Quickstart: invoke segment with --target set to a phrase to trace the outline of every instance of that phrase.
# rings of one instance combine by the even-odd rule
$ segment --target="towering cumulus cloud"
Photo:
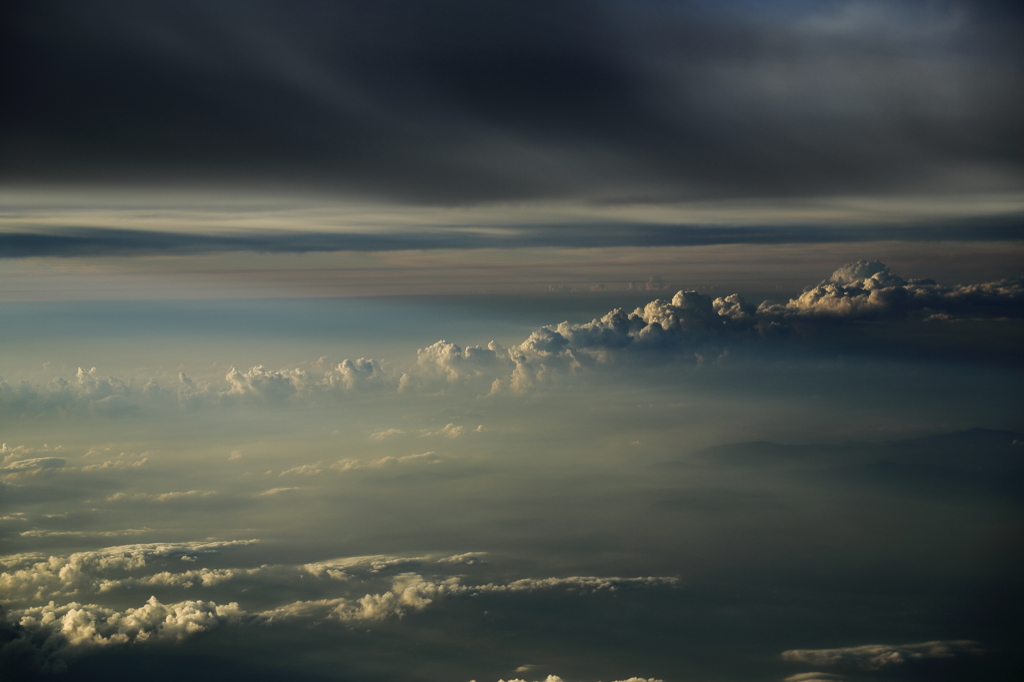
[[[669,300],[657,299],[630,313],[618,308],[585,324],[563,323],[534,331],[526,340],[504,352],[499,346],[461,348],[448,342],[440,342],[420,352],[420,364],[441,372],[452,382],[469,375],[478,376],[503,366],[511,369],[510,387],[521,391],[556,370],[579,369],[609,362],[619,353],[634,356],[660,350],[693,353],[703,348],[720,349],[725,340],[751,340],[774,335],[794,323],[839,323],[866,320],[902,319],[911,316],[932,319],[977,318],[1024,318],[1024,278],[969,285],[942,286],[930,279],[906,280],[891,273],[887,266],[877,261],[858,261],[839,268],[827,279],[784,304],[765,302],[756,307],[738,294],[715,298],[695,291],[679,291]]]
[[[831,277],[783,305],[762,304],[758,309],[758,315],[765,318],[798,319],[880,319],[904,317],[913,313],[970,317],[1024,317],[1024,282],[1022,278],[970,285],[943,286],[930,279],[906,280],[891,273],[888,267],[877,261],[857,261],[836,270]]]

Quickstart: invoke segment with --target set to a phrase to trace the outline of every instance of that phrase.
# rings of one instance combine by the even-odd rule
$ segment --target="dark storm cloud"
[[[0,115],[0,177],[7,181],[267,182],[405,200],[441,203],[553,197],[608,201],[656,201],[703,197],[822,195],[1016,188],[1022,176],[1021,129],[1024,107],[1020,16],[1009,9],[965,3],[730,4],[627,2],[132,3],[89,2],[64,4],[28,3],[6,10],[3,25],[6,103]]]
[[[462,228],[423,228],[414,232],[336,233],[262,230],[218,235],[159,231],[93,228],[70,228],[0,233],[0,259],[37,257],[128,256],[158,253],[168,255],[250,251],[269,253],[289,253],[351,251],[363,252],[409,250],[515,248],[545,247],[588,248],[633,246],[696,246],[742,244],[818,244],[897,240],[916,242],[959,241],[1019,241],[1024,235],[1021,219],[1013,216],[998,219],[962,221],[931,225],[834,227],[769,225],[729,227],[715,227],[637,223],[591,224],[542,224],[497,230],[479,231]]]

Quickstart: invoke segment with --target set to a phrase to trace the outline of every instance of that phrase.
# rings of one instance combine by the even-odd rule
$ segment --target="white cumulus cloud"
[[[161,543],[126,545],[75,553],[65,557],[53,556],[44,559],[36,555],[26,555],[12,564],[10,556],[3,561],[13,569],[0,574],[0,590],[8,601],[25,602],[32,601],[39,602],[56,597],[65,597],[98,592],[108,573],[140,571],[153,559],[193,557],[218,553],[224,550],[254,544],[256,540],[236,540],[175,543]]]
[[[180,641],[192,635],[211,629],[231,620],[239,620],[245,615],[234,602],[222,606],[213,602],[189,601],[164,605],[152,596],[143,606],[120,611],[95,605],[85,605],[75,602],[58,606],[51,601],[47,605],[25,609],[17,613],[20,625],[30,631],[45,629],[71,646],[103,646],[148,641]]]
[[[877,261],[858,261],[839,268],[827,279],[785,304],[762,304],[757,311],[760,317],[790,319],[874,319],[903,317],[913,312],[924,311],[941,314],[967,316],[1004,316],[1021,317],[1024,313],[1024,279],[1020,278],[979,284],[943,286],[930,279],[906,280],[892,273],[889,267]]]

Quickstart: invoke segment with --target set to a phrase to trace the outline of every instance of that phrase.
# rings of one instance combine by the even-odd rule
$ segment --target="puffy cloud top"
[[[1005,316],[1018,318],[1024,316],[1024,278],[969,285],[941,286],[931,279],[906,280],[891,273],[887,266],[877,261],[858,261],[844,266],[833,273],[831,277],[783,305],[763,303],[758,309],[758,315],[765,318],[780,318],[784,320],[811,319],[879,319],[904,317],[914,312],[964,316]]]
[[[29,630],[47,629],[52,632],[52,637],[60,637],[73,646],[124,644],[134,642],[170,640],[177,641],[218,626],[229,620],[237,620],[244,615],[236,602],[221,606],[213,602],[189,601],[166,605],[151,597],[142,607],[128,609],[123,612],[94,605],[83,605],[76,602],[58,606],[51,601],[47,605],[22,611],[21,625]]]
[[[217,553],[226,549],[254,544],[255,540],[217,541],[126,545],[76,553],[66,557],[51,556],[45,559],[32,555],[21,557],[15,562],[3,562],[13,570],[0,573],[0,589],[8,601],[37,601],[56,596],[69,596],[84,592],[91,593],[111,588],[100,576],[112,572],[131,572],[146,568],[148,560],[193,557]]]
[[[861,260],[841,266],[825,281],[841,285],[848,285],[858,283],[875,275],[887,271],[888,267],[884,264],[878,261],[869,261]]]

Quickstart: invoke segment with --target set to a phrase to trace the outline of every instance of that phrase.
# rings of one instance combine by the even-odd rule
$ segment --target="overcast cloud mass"
[[[642,2],[23,2],[0,9],[5,93],[0,128],[0,678],[19,681],[121,679],[382,682],[724,682],[1017,681],[1024,672],[1024,418],[1020,388],[1024,383],[1024,16],[1012,2]]]
[[[696,2],[416,3],[245,3],[85,3],[51,9],[31,2],[10,8],[4,24],[9,104],[3,111],[4,177],[12,181],[277,182],[403,201],[441,203],[506,199],[571,198],[613,202],[670,201],[696,198],[1020,191],[1022,155],[1019,120],[1024,117],[1019,14],[1003,3],[731,3],[721,6]]]

